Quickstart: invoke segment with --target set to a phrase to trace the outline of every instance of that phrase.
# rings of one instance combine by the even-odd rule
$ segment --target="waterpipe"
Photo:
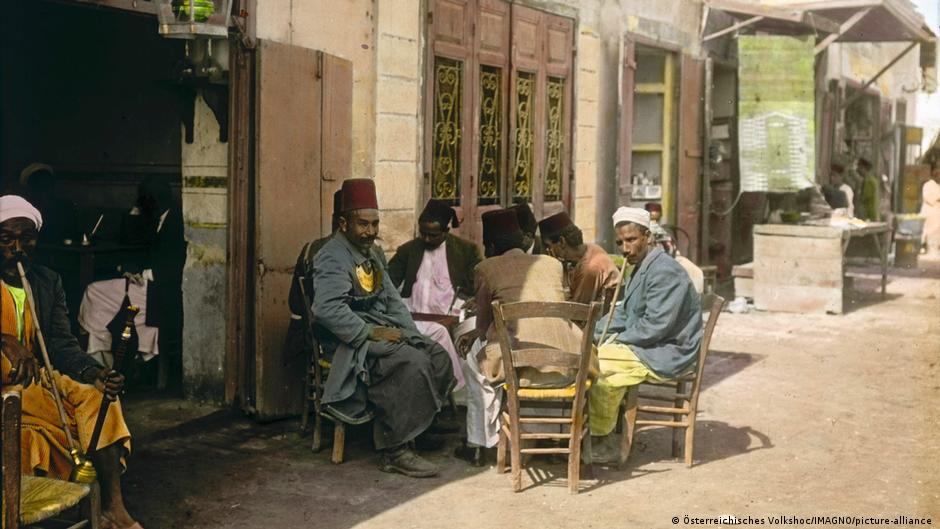
[[[35,306],[35,300],[23,266],[23,256],[17,256],[16,263],[21,282],[26,295],[31,317],[35,323],[36,333],[44,365],[59,416],[69,447],[69,454],[73,462],[74,466],[69,478],[71,482],[91,484],[95,482],[97,478],[96,472],[90,461],[85,458],[71,433],[57,385],[55,383],[54,372],[39,323],[38,315]]]
[[[139,307],[129,304],[126,308],[126,317],[118,346],[113,353],[112,372],[121,373],[127,347],[132,335],[134,320],[139,311]],[[91,454],[97,451],[97,446],[105,419],[112,403],[116,398],[113,399],[108,397],[107,393],[103,393],[101,402],[93,431],[88,446],[86,450],[86,454]]]

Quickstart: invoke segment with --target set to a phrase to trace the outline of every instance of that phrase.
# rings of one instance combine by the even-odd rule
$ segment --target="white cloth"
[[[110,352],[112,345],[112,336],[107,326],[119,311],[125,294],[125,279],[119,278],[91,283],[86,289],[78,312],[78,322],[89,335],[87,353],[94,356],[100,352]],[[144,360],[148,360],[159,353],[158,344],[158,328],[146,325],[147,286],[130,283],[127,292],[130,302],[140,309],[134,320],[139,342],[138,348]],[[109,353],[103,359],[108,360]],[[99,353],[98,358],[103,358]]]
[[[459,308],[456,312],[453,307],[456,296],[449,274],[447,261],[446,244],[442,244],[436,248],[425,251],[412,288],[412,295],[402,300],[411,313],[418,313],[448,315],[459,315]],[[462,388],[465,383],[460,363],[460,359],[450,335],[446,328],[435,322],[419,322],[415,323],[419,331],[438,343],[447,351],[451,359],[454,374],[457,381],[456,389]]]
[[[499,440],[500,414],[503,392],[502,385],[495,387],[490,384],[481,372],[477,361],[478,353],[487,345],[485,340],[477,339],[473,344],[467,358],[461,361],[467,389],[467,412],[466,416],[467,442],[473,445],[490,448],[497,445]]]
[[[933,179],[926,181],[922,188],[922,206],[920,211],[920,215],[926,218],[923,229],[923,242],[928,246],[928,251],[932,253],[940,251],[940,184]]]
[[[847,204],[846,211],[847,216],[850,218],[854,217],[854,192],[852,188],[848,185],[846,183],[842,183],[839,187],[839,191],[843,193],[846,199]]]
[[[0,198],[0,222],[15,218],[26,218],[32,221],[36,226],[36,230],[41,230],[42,224],[42,217],[40,212],[30,203],[25,199],[17,195],[5,195]]]
[[[630,222],[649,228],[651,221],[650,213],[644,209],[627,207],[624,206],[617,209],[612,216],[613,223],[614,227],[623,222]]]

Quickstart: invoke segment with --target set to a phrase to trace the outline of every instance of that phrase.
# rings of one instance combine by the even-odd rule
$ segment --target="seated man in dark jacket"
[[[431,199],[418,218],[419,236],[399,247],[389,263],[389,276],[395,286],[400,287],[403,301],[414,316],[417,329],[437,342],[450,354],[457,381],[457,388],[462,387],[464,383],[460,360],[448,329],[434,320],[434,315],[458,315],[464,299],[474,296],[473,270],[481,260],[480,251],[474,243],[450,234],[450,227],[459,225],[454,210],[443,202]]]
[[[30,261],[42,224],[41,214],[23,198],[13,195],[0,196],[0,247],[2,287],[0,285],[2,337],[2,384],[22,384],[22,416],[21,459],[23,473],[68,479],[73,467],[68,439],[62,425],[49,384],[48,373],[40,369],[38,331],[42,333],[55,373],[53,377],[61,395],[73,439],[80,443],[82,452],[89,452],[102,488],[104,522],[107,527],[140,528],[123,505],[120,477],[124,469],[124,458],[130,451],[130,435],[117,402],[110,407],[95,451],[89,445],[104,392],[112,400],[123,390],[124,378],[116,372],[105,368],[82,351],[70,330],[64,294],[59,276],[54,272]],[[35,312],[39,321],[33,320],[33,311],[27,309],[27,295],[17,268],[17,261],[22,262],[35,300]]]
[[[413,477],[430,477],[438,472],[438,467],[408,449],[408,443],[429,428],[454,385],[453,369],[446,351],[418,331],[409,312],[388,276],[384,253],[373,245],[378,235],[379,215],[374,183],[371,179],[350,179],[343,182],[343,195],[339,231],[314,257],[314,284],[313,311],[317,333],[326,355],[332,358],[331,370],[324,386],[323,403],[333,416],[348,423],[360,423],[374,416],[373,433],[375,447],[383,453],[380,470],[400,473]]]

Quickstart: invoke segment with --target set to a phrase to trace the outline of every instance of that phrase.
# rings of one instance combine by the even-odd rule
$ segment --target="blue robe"
[[[429,426],[455,384],[451,362],[445,350],[417,330],[411,316],[388,275],[386,261],[380,249],[372,247],[366,256],[341,234],[337,234],[317,253],[313,263],[314,294],[312,311],[318,337],[327,357],[332,357],[332,366],[324,388],[323,402],[351,416],[360,415],[368,408],[375,412],[374,438],[377,449],[395,447],[414,438]],[[403,331],[403,342],[372,341],[369,337],[374,326],[394,327]],[[371,260],[375,286],[372,292],[365,291],[357,276],[355,268]]]
[[[615,307],[608,335],[615,334],[615,341],[627,345],[647,367],[662,378],[674,378],[682,374],[696,361],[703,334],[700,298],[686,272],[675,260],[658,247],[653,247],[631,278],[626,290],[623,302]],[[610,315],[606,315],[597,322],[595,329],[595,340],[599,339]]]

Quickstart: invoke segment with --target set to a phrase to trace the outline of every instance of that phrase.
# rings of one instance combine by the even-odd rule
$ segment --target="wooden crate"
[[[755,239],[754,256],[754,302],[757,309],[762,310],[805,313],[843,313],[843,235],[840,229],[825,227],[786,225],[759,225],[754,228]]]

